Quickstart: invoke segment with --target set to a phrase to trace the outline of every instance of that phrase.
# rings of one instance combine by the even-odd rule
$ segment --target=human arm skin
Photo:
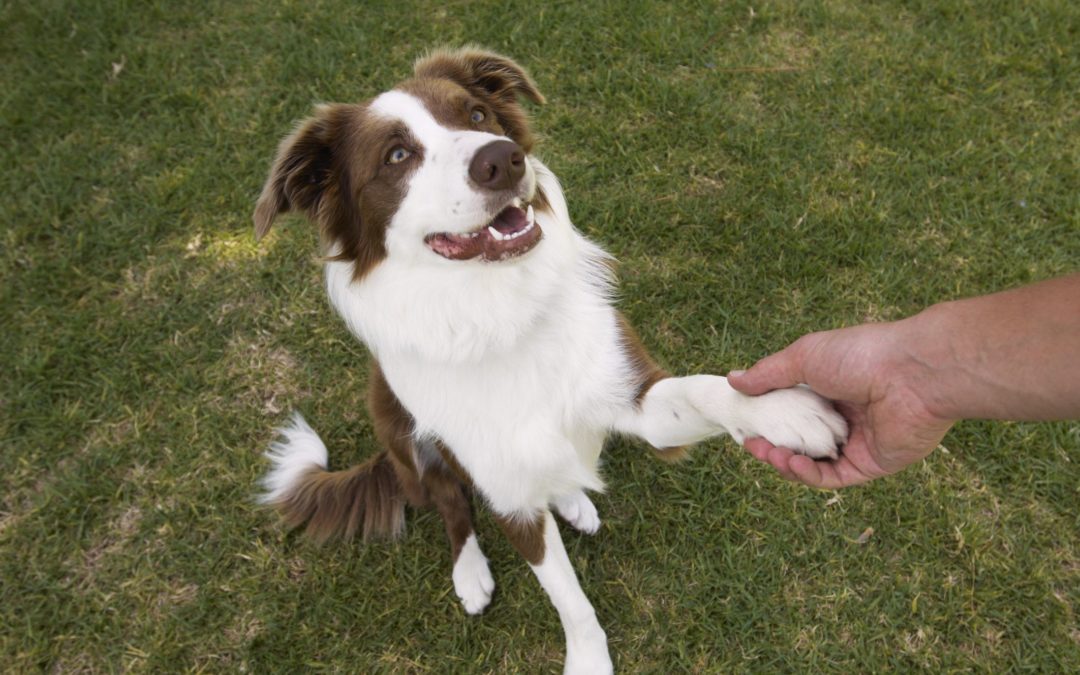
[[[782,351],[765,358],[743,373],[733,372],[727,377],[734,388],[751,395],[804,383],[823,396],[832,399],[850,424],[849,437],[838,460],[816,461],[756,438],[745,443],[756,459],[768,462],[787,478],[820,488],[836,488],[861,483],[895,472],[929,455],[957,419],[1050,420],[1080,418],[1080,273],[998,293],[935,305],[914,316],[896,322],[864,325],[806,335]]]

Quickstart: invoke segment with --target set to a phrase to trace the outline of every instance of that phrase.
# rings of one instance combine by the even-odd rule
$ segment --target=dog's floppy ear
[[[416,76],[449,79],[476,93],[485,95],[501,103],[514,103],[519,96],[538,104],[544,103],[545,99],[523,68],[509,58],[475,47],[466,47],[458,50],[437,50],[417,60],[413,68]]]
[[[474,47],[467,47],[457,50],[438,50],[418,60],[413,67],[417,78],[433,78],[453,81],[489,103],[506,134],[529,152],[534,140],[529,128],[527,116],[517,100],[522,97],[538,104],[544,103],[545,99],[524,69],[509,58]]]
[[[257,202],[253,217],[257,241],[265,235],[278,215],[290,211],[303,211],[314,218],[325,192],[333,186],[336,161],[335,148],[347,105],[318,105],[314,115],[300,123],[296,130],[281,142],[269,175]]]

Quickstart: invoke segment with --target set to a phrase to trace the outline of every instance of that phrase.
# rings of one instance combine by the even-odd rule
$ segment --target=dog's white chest
[[[526,503],[541,509],[555,496],[581,488],[598,489],[602,486],[596,469],[603,438],[633,394],[622,382],[626,371],[622,354],[602,351],[595,346],[613,343],[599,335],[615,329],[614,313],[601,313],[574,326],[545,325],[508,351],[490,354],[475,362],[449,364],[432,362],[401,355],[383,355],[379,362],[392,388],[417,422],[417,432],[442,438],[494,506]]]

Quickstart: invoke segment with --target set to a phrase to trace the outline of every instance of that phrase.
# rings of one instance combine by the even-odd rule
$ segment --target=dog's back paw
[[[471,615],[479,614],[489,605],[495,585],[486,558],[479,547],[475,534],[469,536],[456,561],[453,570],[453,580],[455,591],[467,613]]]

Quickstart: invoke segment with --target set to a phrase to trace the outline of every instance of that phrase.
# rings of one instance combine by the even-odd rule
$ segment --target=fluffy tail
[[[405,499],[386,451],[382,452],[362,464],[343,470],[327,471],[327,451],[324,444],[299,413],[295,413],[289,426],[280,429],[281,440],[272,444],[266,455],[273,465],[261,482],[266,491],[260,496],[259,501],[276,507],[290,528],[306,524],[306,534],[319,543],[338,536],[349,540],[359,532],[364,540],[380,537],[395,538],[403,532]]]

